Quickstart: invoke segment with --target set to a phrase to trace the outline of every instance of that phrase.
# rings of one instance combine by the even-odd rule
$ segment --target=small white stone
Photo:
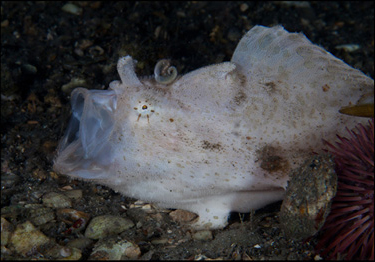
[[[249,7],[246,3],[244,3],[240,5],[240,8],[241,12],[245,12]]]
[[[70,3],[68,3],[64,5],[61,9],[65,12],[70,13],[76,15],[81,15],[83,10],[82,9],[82,8],[77,6],[77,5]]]
[[[360,49],[360,45],[356,44],[343,44],[345,45],[341,45],[335,46],[335,49],[347,51],[345,52],[353,52]]]

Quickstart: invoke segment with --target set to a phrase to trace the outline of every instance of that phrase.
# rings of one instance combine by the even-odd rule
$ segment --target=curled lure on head
[[[172,83],[177,77],[177,71],[176,67],[170,65],[170,60],[165,59],[161,59],[155,66],[154,73],[155,79],[158,83],[167,85],[168,84]]]

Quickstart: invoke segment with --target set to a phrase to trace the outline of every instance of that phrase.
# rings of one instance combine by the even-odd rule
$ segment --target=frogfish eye
[[[134,110],[136,110],[137,118],[137,122],[142,118],[143,118],[147,119],[147,123],[149,123],[149,120],[152,114],[155,112],[154,107],[154,103],[153,103],[147,99],[143,100],[142,98],[142,100],[138,100],[138,101],[135,105]]]

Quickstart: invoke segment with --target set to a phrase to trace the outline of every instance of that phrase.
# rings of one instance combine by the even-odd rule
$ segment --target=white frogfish
[[[128,56],[119,59],[117,69],[121,80],[111,82],[107,90],[90,90],[77,87],[71,94],[72,116],[66,132],[59,145],[53,168],[57,172],[75,178],[92,181],[109,187],[127,196],[156,204],[162,207],[187,210],[198,214],[199,218],[191,225],[195,228],[223,228],[231,211],[246,212],[283,199],[290,171],[299,166],[310,154],[322,152],[323,139],[330,141],[335,138],[336,133],[343,133],[345,127],[352,128],[359,122],[366,123],[368,119],[355,117],[339,113],[340,108],[361,104],[364,95],[373,93],[374,81],[361,72],[349,66],[322,48],[311,43],[303,34],[289,33],[280,26],[271,27],[254,26],[241,40],[235,50],[231,61],[207,66],[181,76],[166,60],[159,61],[155,69],[155,76],[140,78],[135,73],[135,60]]]

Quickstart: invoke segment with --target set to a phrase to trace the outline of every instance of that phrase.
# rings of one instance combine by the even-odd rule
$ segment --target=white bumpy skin
[[[279,26],[269,28],[257,25],[245,35],[237,46],[231,61],[205,67],[185,75],[176,77],[174,70],[166,70],[170,77],[155,79],[138,79],[134,69],[135,61],[129,56],[120,58],[117,67],[121,81],[113,81],[108,90],[89,90],[78,87],[71,95],[72,117],[65,135],[60,143],[57,157],[54,164],[54,170],[72,177],[88,180],[105,185],[128,196],[158,204],[163,207],[184,209],[197,213],[200,219],[191,226],[198,228],[224,228],[230,211],[247,212],[282,199],[291,169],[298,167],[306,157],[323,149],[322,139],[331,140],[346,127],[351,128],[358,122],[366,123],[366,119],[351,117],[337,113],[341,107],[357,103],[363,94],[373,92],[374,84],[372,79],[352,68],[323,49],[311,43],[304,35],[289,33]],[[161,70],[156,70],[158,76]]]

